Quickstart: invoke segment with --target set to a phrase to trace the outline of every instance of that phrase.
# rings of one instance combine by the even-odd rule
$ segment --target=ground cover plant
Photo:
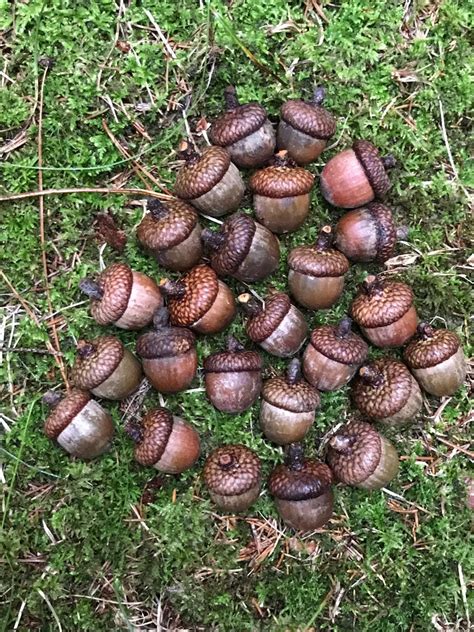
[[[419,315],[459,332],[469,353],[468,320],[473,310],[468,208],[470,107],[468,5],[460,1],[285,2],[281,0],[220,2],[30,0],[26,2],[0,0],[0,185],[2,314],[0,331],[2,528],[0,535],[0,619],[3,630],[327,630],[468,630],[472,549],[468,548],[472,517],[466,504],[469,469],[469,394],[466,386],[444,401],[426,398],[422,420],[406,430],[386,433],[401,453],[401,473],[385,493],[338,488],[334,519],[322,531],[299,538],[278,523],[272,501],[264,494],[246,516],[219,515],[209,501],[196,468],[176,478],[159,477],[133,463],[131,443],[120,428],[144,406],[161,403],[158,395],[144,388],[127,403],[109,405],[118,429],[112,451],[94,462],[73,461],[42,435],[42,393],[62,380],[74,357],[74,343],[81,337],[101,334],[77,288],[80,278],[120,259],[158,279],[163,273],[137,245],[134,229],[142,217],[145,195],[104,194],[103,189],[148,189],[165,193],[174,185],[177,143],[191,130],[199,143],[206,122],[220,111],[224,86],[237,83],[242,100],[259,100],[275,118],[281,102],[321,83],[327,87],[327,107],[338,116],[337,136],[312,170],[317,174],[326,160],[354,138],[365,137],[399,158],[389,201],[411,231],[385,272],[413,285]],[[261,438],[257,406],[237,417],[216,412],[197,383],[195,389],[165,400],[168,407],[193,422],[202,437],[203,455],[222,442],[242,442],[258,451],[267,474],[282,453]],[[305,445],[316,456],[321,436],[350,414],[347,389],[323,396],[322,407]],[[295,245],[313,240],[320,226],[340,216],[315,189],[309,221],[299,231],[281,240],[284,255]],[[343,299],[327,313],[306,313],[310,326],[342,317],[359,282],[378,266],[352,266]],[[111,212],[129,239],[120,255],[98,236],[97,214]],[[283,289],[287,263],[283,255],[278,275],[254,288],[262,295],[270,284]],[[200,357],[219,347],[225,336],[199,340]],[[74,189],[68,193],[22,198],[19,194],[40,189]],[[266,375],[283,369],[284,363],[266,356]],[[245,341],[241,317],[229,331]],[[133,349],[135,334],[117,333]]]

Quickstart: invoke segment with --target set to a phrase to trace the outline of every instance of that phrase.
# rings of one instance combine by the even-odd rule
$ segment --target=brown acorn
[[[230,154],[232,160],[237,166],[245,168],[253,168],[261,166],[273,155],[276,143],[275,132],[264,108],[256,102],[239,105],[235,88],[229,85],[225,91],[226,112],[220,115],[212,124],[209,130],[209,138],[214,145],[225,147]]]
[[[303,165],[311,163],[323,152],[329,139],[334,135],[336,128],[336,121],[333,115],[322,106],[325,96],[325,89],[320,86],[315,89],[312,99],[307,101],[296,99],[289,100],[280,107],[280,121],[277,134],[277,145],[279,149],[287,150],[290,156],[296,163]]]
[[[229,413],[237,413],[242,412],[254,404],[260,393],[262,382],[262,373],[263,363],[260,354],[254,351],[247,351],[239,341],[230,335],[227,341],[227,346],[225,351],[215,353],[205,358],[203,366],[205,377],[205,386],[207,395],[212,404],[219,410]]]
[[[321,230],[315,245],[299,246],[290,251],[288,258],[289,273],[288,278],[290,292],[297,302],[310,309],[325,309],[331,306],[339,299],[344,287],[344,276],[350,268],[349,262],[343,254],[331,247],[333,239],[331,226],[324,226]]]
[[[137,230],[137,237],[140,242],[156,259],[159,265],[173,271],[186,271],[198,263],[202,255],[201,232],[201,227],[198,221],[198,216],[193,207],[181,200],[173,199],[164,203],[156,199],[152,199],[147,202],[149,212],[140,223]]]
[[[72,372],[72,381],[77,388],[90,391],[98,397],[113,400],[120,400],[124,399],[137,389],[143,377],[140,363],[130,351],[126,349],[120,340],[113,336],[103,336],[91,341],[79,340],[77,347],[77,353]]]
[[[264,304],[259,303],[247,293],[240,295],[238,300],[244,311],[249,317],[246,324],[246,332],[250,339],[261,346],[267,352],[278,357],[290,357],[296,354],[303,344],[308,333],[308,327],[302,314],[290,301],[289,296],[281,292],[276,292],[266,298]]]
[[[351,149],[347,149],[339,153],[328,162],[323,169],[320,178],[321,191],[325,199],[334,206],[345,208],[354,208],[362,206],[377,198],[382,198],[390,188],[390,183],[386,171],[396,165],[393,155],[381,158],[377,149],[371,142],[364,140],[359,140],[354,142]]]
[[[345,484],[369,490],[375,490],[384,487],[398,474],[399,466],[399,460],[397,452],[392,443],[378,432],[371,424],[360,421],[352,421],[341,427],[330,440],[327,455],[327,461],[336,479]]]
[[[59,393],[49,391],[43,398],[43,402],[54,408],[46,420],[44,426],[44,432],[48,438],[54,440],[65,450],[73,456],[84,459],[94,458],[108,450],[114,435],[114,427],[110,414],[91,397],[90,393],[77,389],[72,389],[63,399]]]
[[[220,509],[233,513],[243,511],[249,508],[259,496],[261,485],[261,468],[260,459],[251,449],[239,444],[227,444],[219,447],[211,452],[205,463],[203,472],[204,480],[212,500]]]
[[[359,326],[366,337],[375,345],[381,348],[401,346],[415,334],[418,320],[416,309],[413,304],[414,297],[412,289],[404,283],[385,280],[380,277],[369,275],[361,285],[358,293],[351,304],[351,316]]]
[[[278,234],[286,233],[294,231],[301,227],[308,215],[310,203],[310,193],[315,178],[309,171],[297,166],[288,156],[286,151],[281,151],[273,159],[271,165],[255,172],[251,177],[249,183],[250,188],[253,192],[253,201],[256,215],[258,220],[271,231]]]
[[[406,366],[400,362],[391,358],[383,357],[361,367],[352,386],[352,398],[355,405],[366,417],[388,424],[397,425],[409,422],[414,422],[422,407],[422,395],[418,384]]]
[[[189,329],[182,327],[173,327],[169,325],[169,313],[166,307],[162,307],[155,313],[154,322],[154,330],[146,333],[139,337],[136,347],[137,353],[141,358],[144,373],[154,388],[162,393],[176,393],[187,389],[196,375],[198,362],[195,336]]]
[[[332,488],[333,476],[329,467],[323,463],[312,459],[306,459],[300,444],[295,443],[288,446],[285,464],[280,464],[272,471],[268,483],[270,493],[274,496],[277,511],[285,524],[299,531],[308,531],[320,528],[331,518],[333,511],[333,495]]]
[[[228,152],[221,147],[212,146],[204,149],[201,155],[189,148],[188,143],[182,143],[178,156],[186,161],[177,176],[174,191],[178,197],[190,203],[203,213],[213,217],[219,217],[236,210],[239,206],[244,195],[245,185],[238,169],[233,163]]]
[[[339,389],[351,380],[362,363],[367,359],[368,347],[364,340],[351,330],[351,319],[346,317],[336,326],[326,325],[315,328],[311,334],[310,340],[303,357],[303,371],[308,382],[318,389],[324,391],[333,391]]]
[[[228,286],[218,279],[216,273],[208,265],[198,265],[191,270],[178,281],[170,281],[165,279],[160,282],[160,289],[167,299],[171,325],[186,327],[203,334],[217,333],[224,330],[232,321],[236,312],[234,297]]]
[[[127,433],[135,443],[134,457],[137,462],[144,466],[150,466],[162,472],[172,474],[178,474],[192,467],[198,459],[200,454],[200,439],[196,430],[188,423],[164,408],[156,408],[148,412],[142,419],[140,424],[128,424],[125,429]]]
[[[87,277],[80,282],[79,289],[91,298],[91,314],[95,321],[101,325],[107,325],[112,324],[122,329],[133,330],[143,328],[152,321],[155,310],[163,305],[163,299],[156,283],[149,277],[144,274],[132,270],[127,264],[117,263],[110,266],[103,271],[95,282]]]
[[[306,382],[301,376],[301,362],[295,357],[288,366],[286,375],[272,378],[264,382],[262,390],[262,401],[260,411],[260,425],[263,433],[269,440],[281,445],[297,442],[304,438],[314,422],[316,409],[320,403],[320,398],[317,390]]]
[[[404,360],[421,386],[426,392],[439,397],[452,395],[462,384],[466,378],[467,370],[466,361],[459,337],[452,331],[444,329],[436,329],[426,323],[421,323],[417,329],[417,336],[412,339],[404,351]]]
[[[334,245],[352,261],[363,262],[375,261],[382,263],[392,256],[398,239],[407,237],[407,227],[396,228],[391,211],[387,206],[377,202],[372,202],[363,207],[351,210],[343,216],[336,225]]]
[[[251,217],[242,213],[238,213],[227,219],[222,225],[219,231],[203,229],[202,238],[206,246],[211,252],[211,265],[219,276],[232,276],[243,282],[252,282],[264,279],[275,271],[279,263],[280,248],[278,240],[268,229],[258,223]]]

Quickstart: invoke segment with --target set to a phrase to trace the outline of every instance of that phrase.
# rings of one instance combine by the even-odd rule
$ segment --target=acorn
[[[209,130],[209,138],[214,145],[227,148],[232,160],[237,166],[245,168],[254,168],[263,165],[274,153],[276,141],[273,127],[264,108],[256,102],[239,105],[235,88],[229,85],[224,92],[226,111],[213,122]]]
[[[319,406],[320,402],[318,391],[304,380],[301,375],[301,364],[299,359],[295,358],[289,363],[285,376],[278,376],[265,381],[262,390],[262,401],[260,411],[260,426],[266,438],[275,443],[282,445],[297,442],[304,438],[314,422],[316,410]]]
[[[219,447],[211,452],[205,463],[203,472],[204,480],[212,500],[220,509],[230,512],[240,512],[249,508],[259,496],[261,485],[261,468],[260,459],[251,449],[239,444],[227,444]]]
[[[404,364],[392,358],[384,357],[373,361],[361,367],[352,386],[352,398],[355,405],[363,415],[386,424],[397,425],[409,422],[414,422],[422,407],[422,395],[418,384]]]
[[[216,273],[209,266],[200,265],[195,267],[177,281],[171,281],[164,278],[160,283],[160,290],[167,298],[171,324],[176,326],[187,327],[199,333],[206,334],[222,332],[233,321],[236,311],[234,297],[228,286],[218,279]]]
[[[290,357],[296,354],[303,344],[308,333],[308,327],[302,314],[290,301],[289,296],[281,292],[277,292],[267,297],[263,304],[252,298],[247,292],[239,296],[238,300],[247,316],[246,331],[250,339],[261,346],[267,352],[278,357]]]
[[[143,466],[150,466],[162,472],[170,474],[178,474],[192,467],[198,459],[200,454],[200,439],[196,430],[188,423],[165,408],[155,408],[146,413],[139,424],[130,422],[125,428],[128,435],[135,443],[134,456],[136,461]]]
[[[280,108],[280,121],[277,133],[277,145],[279,149],[287,150],[290,156],[297,164],[304,165],[313,162],[324,150],[329,139],[334,135],[336,128],[336,121],[333,115],[322,106],[325,96],[325,89],[320,85],[314,91],[312,99],[307,101],[296,99],[286,101]]]
[[[301,227],[308,215],[310,204],[310,193],[315,178],[309,171],[297,166],[288,156],[288,152],[282,150],[273,159],[271,165],[254,173],[250,179],[249,184],[250,188],[253,192],[253,202],[257,219],[265,226],[274,233],[280,234],[294,231]]]
[[[371,142],[364,140],[359,140],[354,142],[351,149],[347,149],[339,153],[328,162],[323,169],[320,178],[321,191],[325,199],[334,206],[345,208],[354,208],[362,206],[377,198],[383,198],[391,186],[386,170],[395,167],[396,161],[392,155],[381,158],[378,150]]]
[[[412,339],[404,351],[404,359],[409,368],[421,386],[426,392],[439,397],[452,395],[462,384],[466,378],[467,370],[466,361],[459,337],[452,331],[445,329],[436,329],[427,323],[421,323],[417,329],[417,336]]]
[[[412,289],[405,283],[390,281],[370,274],[361,285],[358,293],[351,304],[351,314],[353,319],[359,326],[366,337],[375,345],[383,348],[401,346],[415,334],[418,320],[416,309],[413,304],[414,298]]]
[[[219,276],[232,276],[241,281],[248,283],[261,280],[272,274],[277,268],[279,264],[280,246],[277,238],[266,228],[258,223],[251,217],[242,213],[238,213],[227,219],[222,225],[219,231],[203,229],[202,238],[207,249],[211,251],[211,265]]]
[[[91,315],[99,325],[107,325],[112,324],[122,329],[133,330],[143,328],[151,322],[155,310],[163,305],[163,299],[156,283],[147,275],[134,271],[127,265],[123,263],[116,263],[106,268],[100,275],[96,281],[85,277],[79,284],[80,290],[91,298]]]
[[[90,391],[98,397],[113,400],[123,400],[137,389],[143,377],[140,363],[136,358],[123,344],[119,339],[113,336],[102,336],[91,341],[79,340],[77,346],[77,353],[74,365],[72,369],[72,382],[77,388]]]
[[[181,200],[173,199],[164,203],[157,199],[150,199],[147,205],[149,212],[140,223],[137,230],[137,237],[140,242],[156,259],[159,265],[173,271],[186,271],[198,263],[202,256],[201,227],[198,221],[198,216],[193,207]]]
[[[406,237],[408,232],[406,227],[396,228],[391,210],[386,206],[378,202],[372,202],[363,207],[352,210],[342,216],[335,228],[335,246],[351,260],[358,262],[366,262],[375,261],[382,263],[392,256],[398,239]]]
[[[54,408],[46,420],[44,426],[44,432],[48,438],[54,440],[66,451],[73,456],[84,459],[92,459],[108,450],[114,435],[114,426],[110,414],[91,397],[90,393],[79,389],[72,389],[63,399],[59,393],[49,391],[43,398],[43,402]]]
[[[176,393],[187,389],[196,375],[198,363],[195,335],[188,329],[183,327],[174,327],[169,325],[169,313],[166,307],[162,307],[155,313],[154,322],[154,330],[146,333],[139,337],[136,347],[137,353],[141,358],[144,373],[154,388],[163,394]]]
[[[312,459],[306,459],[301,445],[296,443],[288,446],[285,464],[278,465],[271,473],[268,483],[270,493],[274,496],[277,511],[286,525],[300,531],[308,531],[320,528],[331,518],[333,511],[333,495],[332,488],[333,476],[329,467],[323,463]]]
[[[315,245],[298,246],[290,251],[288,258],[289,273],[288,278],[290,292],[297,302],[310,309],[325,309],[331,306],[339,299],[344,287],[344,276],[349,269],[350,265],[345,255],[332,248],[333,234],[330,226],[324,226],[321,230]]]
[[[361,421],[352,421],[341,427],[330,439],[327,454],[327,461],[336,479],[345,484],[368,490],[375,490],[384,487],[398,474],[399,466],[399,460],[397,452],[392,443],[378,432],[371,424]]]
[[[260,354],[254,351],[247,351],[239,341],[233,337],[229,335],[225,351],[215,353],[205,358],[203,368],[204,368],[206,393],[210,401],[218,410],[229,413],[237,413],[242,412],[254,404],[260,393],[262,382],[262,373],[263,363]]]
[[[310,341],[304,353],[303,360],[303,371],[308,382],[318,389],[324,391],[333,391],[339,389],[350,381],[367,357],[368,347],[364,340],[351,330],[352,320],[346,316],[337,326],[325,325],[315,328],[311,334]]]

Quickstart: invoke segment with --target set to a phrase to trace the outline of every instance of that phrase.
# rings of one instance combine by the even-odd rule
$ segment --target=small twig
[[[105,187],[99,188],[86,188],[75,188],[47,189],[27,192],[4,196],[0,196],[0,203],[45,196],[56,195],[86,193],[111,194],[118,195],[143,195],[149,197],[153,197],[164,200],[172,199],[172,195],[166,195],[150,190],[138,188],[109,188]]]
[[[438,441],[439,441],[449,447],[462,453],[466,455],[470,458],[474,460],[474,452],[468,450],[447,440],[442,438],[438,435],[435,435]]]
[[[0,352],[4,352],[9,353],[13,352],[22,353],[32,353],[40,355],[49,355],[65,357],[63,353],[59,351],[53,351],[44,349],[32,348],[18,347],[4,346],[0,346]]]

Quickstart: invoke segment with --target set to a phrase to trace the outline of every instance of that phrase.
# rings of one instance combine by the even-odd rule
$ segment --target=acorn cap
[[[248,215],[242,213],[238,213],[225,220],[217,234],[222,236],[222,240],[221,244],[216,246],[211,257],[211,264],[215,271],[220,275],[226,275],[231,274],[237,270],[246,257],[250,249],[254,235],[256,231],[256,223],[253,218]]]
[[[357,156],[374,191],[376,197],[382,197],[386,194],[390,187],[390,181],[386,172],[386,168],[377,148],[371,142],[364,140],[359,140],[354,142],[352,147]]]
[[[272,378],[264,382],[261,393],[264,400],[274,406],[289,411],[298,413],[307,412],[312,412],[320,405],[320,397],[318,391],[301,377],[301,363],[299,359],[295,358],[288,365],[286,375]]]
[[[382,443],[381,436],[370,423],[359,421],[353,421],[341,427],[330,440],[327,455],[327,461],[336,478],[348,484],[355,485],[366,480],[375,471],[379,464],[382,451]],[[338,441],[342,444],[347,443],[347,447],[334,449],[331,444],[337,445]]]
[[[327,140],[331,138],[334,134],[336,129],[336,121],[333,115],[324,108],[312,101],[294,100],[289,100],[280,107],[280,115],[282,119],[294,128],[308,135],[318,139]]]
[[[272,472],[268,481],[269,492],[278,499],[292,501],[300,501],[319,497],[328,491],[331,486],[333,480],[333,476],[329,467],[323,463],[310,459],[303,459],[300,465],[299,469],[293,469],[289,466],[285,464],[278,465]]]
[[[61,433],[84,407],[90,401],[91,397],[89,392],[77,389],[72,389],[67,395],[56,404],[46,420],[44,424],[44,431],[47,437],[51,439],[56,439]]]
[[[120,363],[124,354],[124,347],[121,341],[117,338],[113,336],[102,336],[91,341],[79,340],[77,347],[77,353],[74,365],[72,369],[72,381],[76,387],[86,390],[91,390],[97,387],[105,381],[113,373]]]
[[[354,365],[359,364],[364,361],[368,353],[368,346],[365,341],[351,330],[350,325],[350,319],[344,319],[339,326],[325,325],[315,328],[311,334],[310,341],[313,347],[319,352],[328,358],[337,362],[347,365]]]
[[[147,205],[150,211],[143,219],[139,225],[137,231],[137,236],[140,242],[146,247],[153,250],[165,250],[177,245],[184,241],[190,234],[196,225],[198,220],[198,216],[193,207],[181,200],[174,199],[163,203],[158,200],[154,200]]]
[[[368,276],[360,287],[359,292],[353,301],[351,307],[352,316],[359,326],[372,328],[390,325],[398,320],[409,310],[413,303],[414,297],[412,289],[405,283],[389,281],[373,276]]]
[[[407,367],[399,361],[384,357],[376,360],[361,368],[352,386],[352,396],[355,406],[372,418],[386,418],[398,412],[406,404],[411,392],[413,379]]]
[[[299,246],[290,251],[288,258],[288,264],[290,268],[296,272],[316,277],[339,277],[344,275],[348,270],[350,266],[349,262],[345,255],[330,247],[334,237],[330,226],[324,226],[321,230],[316,242],[314,245],[307,245]]]
[[[195,347],[196,340],[194,334],[188,329],[180,327],[163,327],[162,329],[148,332],[140,336],[137,341],[136,348],[138,355],[145,359],[153,359],[177,356],[186,353]]]
[[[270,336],[280,324],[291,308],[291,303],[288,295],[282,292],[278,292],[265,299],[265,307],[262,306],[262,311],[251,317],[247,320],[246,327],[246,331],[251,340],[257,343],[262,342]]]
[[[159,461],[165,450],[174,425],[173,415],[167,410],[163,408],[157,408],[150,411],[143,417],[139,427],[140,438],[136,444],[134,453],[136,461],[142,465],[147,466],[151,466]]]
[[[209,138],[214,145],[223,146],[228,146],[248,136],[256,131],[263,125],[267,118],[267,114],[264,108],[257,103],[253,102],[247,104],[239,105],[237,100],[235,88],[229,86],[225,92],[225,97],[227,106],[227,110],[216,119],[212,124],[209,130]]]
[[[378,202],[371,202],[365,206],[374,219],[377,233],[376,238],[376,248],[377,252],[376,261],[383,262],[387,260],[392,254],[397,241],[397,231],[390,208]]]
[[[231,161],[229,153],[221,147],[212,146],[203,150],[201,156],[193,155],[185,164],[178,173],[175,184],[174,191],[177,196],[186,200],[193,200],[207,193],[216,185],[220,182],[229,168]]]
[[[205,483],[212,492],[226,496],[232,496],[242,494],[259,484],[261,475],[260,459],[252,450],[240,444],[234,445],[224,445],[211,452],[205,463],[203,472]]]
[[[93,317],[99,324],[104,325],[110,324],[120,319],[127,307],[133,283],[133,274],[131,268],[127,265],[123,263],[115,263],[104,270],[97,279],[97,283],[103,296],[98,300],[92,299],[91,304],[91,313]]]
[[[435,366],[447,360],[457,352],[461,344],[460,340],[455,332],[445,329],[436,329],[425,323],[421,323],[418,327],[418,335],[412,339],[404,351],[403,355],[406,362],[412,369],[422,369]]]
[[[229,337],[227,344],[227,350],[215,353],[207,357],[204,361],[203,368],[206,373],[215,372],[234,372],[261,371],[263,366],[263,362],[259,353],[255,351],[246,351],[242,345],[233,337]]]
[[[217,296],[219,288],[217,276],[213,269],[205,265],[197,265],[180,279],[179,284],[184,290],[183,295],[174,297],[170,296],[168,299],[168,306],[170,314],[170,319],[172,324],[184,327],[194,324],[211,308]]]
[[[252,191],[256,194],[272,198],[280,198],[304,195],[310,192],[314,182],[314,176],[308,171],[300,167],[281,166],[275,165],[256,171],[250,178],[249,185]]]

